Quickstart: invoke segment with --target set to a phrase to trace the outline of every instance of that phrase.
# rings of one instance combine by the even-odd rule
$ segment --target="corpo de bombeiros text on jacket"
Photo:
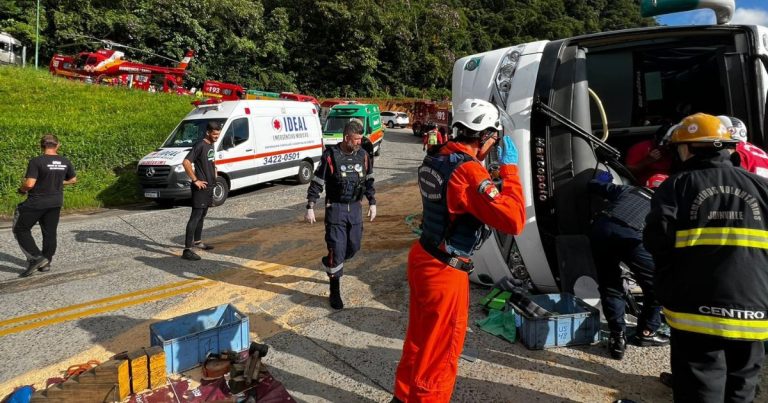
[[[768,340],[768,181],[731,164],[727,150],[707,157],[695,156],[682,164],[682,170],[666,180],[655,192],[644,232],[644,243],[656,262],[657,295],[664,308],[666,318],[671,327],[681,330],[733,339],[752,340]]]

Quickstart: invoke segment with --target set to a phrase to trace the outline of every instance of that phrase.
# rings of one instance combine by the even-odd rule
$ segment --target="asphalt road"
[[[0,364],[0,397],[17,385],[43,382],[47,377],[60,375],[68,366],[94,359],[103,360],[118,352],[149,345],[149,324],[224,303],[232,303],[248,316],[251,337],[273,347],[264,362],[298,401],[389,402],[408,317],[408,289],[405,270],[408,248],[416,237],[405,223],[405,217],[420,210],[415,171],[423,156],[419,139],[406,130],[387,130],[381,157],[376,160],[378,215],[375,223],[366,223],[362,251],[346,266],[342,286],[346,308],[335,312],[328,307],[328,280],[319,267],[319,258],[325,253],[321,225],[310,226],[302,221],[307,187],[291,185],[288,181],[244,191],[208,213],[203,237],[217,247],[195,263],[179,259],[189,207],[162,209],[151,206],[67,216],[59,226],[59,250],[50,273],[17,278],[25,263],[9,229],[0,227]],[[465,348],[480,357],[475,361],[461,360],[453,402],[611,402],[622,397],[639,402],[671,402],[671,391],[657,381],[659,372],[669,370],[669,348],[628,348],[624,361],[611,360],[602,345],[532,351],[479,331],[475,323],[486,316],[477,303],[488,290],[471,286],[470,333]]]
[[[242,259],[236,256],[217,255],[217,262],[210,264],[192,264],[178,258],[182,249],[184,231],[190,208],[182,206],[167,210],[150,204],[123,210],[102,210],[91,213],[65,216],[59,226],[58,250],[49,273],[19,278],[25,262],[6,221],[0,230],[0,356],[4,362],[14,362],[13,367],[0,366],[0,384],[25,372],[68,358],[100,341],[109,339],[140,322],[154,318],[156,314],[184,301],[186,283],[180,286],[159,291],[155,299],[114,310],[105,310],[94,301],[115,297],[117,303],[131,303],[124,296],[131,293],[148,294],[153,290],[201,276],[212,276],[239,263]],[[205,223],[204,238],[212,238],[258,227],[298,220],[303,213],[306,202],[306,187],[286,180],[237,192],[221,206],[210,210]],[[419,139],[414,137],[408,129],[387,129],[381,156],[376,159],[375,170],[379,186],[399,184],[415,178],[415,168],[423,156]],[[73,305],[90,303],[85,309],[93,312],[83,314],[83,309],[69,310]]]

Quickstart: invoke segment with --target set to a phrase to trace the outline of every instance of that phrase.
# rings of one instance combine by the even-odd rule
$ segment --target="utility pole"
[[[35,69],[39,68],[38,67],[39,44],[39,38],[40,16],[40,0],[37,0],[36,31],[36,36],[35,57]]]

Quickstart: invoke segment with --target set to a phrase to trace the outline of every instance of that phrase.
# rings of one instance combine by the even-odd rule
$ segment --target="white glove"
[[[311,208],[306,210],[305,217],[304,217],[306,221],[307,221],[311,224],[316,222],[315,213],[314,214],[314,209]]]
[[[377,214],[377,210],[376,205],[370,205],[369,208],[367,216],[370,217],[370,221],[372,222],[375,218]]]

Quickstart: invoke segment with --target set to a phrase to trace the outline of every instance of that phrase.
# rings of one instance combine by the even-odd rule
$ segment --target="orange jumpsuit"
[[[408,258],[408,279],[410,291],[409,308],[409,321],[400,362],[397,368],[394,397],[404,402],[449,402],[452,394],[458,369],[458,360],[463,348],[468,320],[469,294],[468,274],[445,264],[431,255],[416,241],[411,248]],[[458,215],[469,213],[487,225],[509,234],[520,234],[525,222],[525,205],[517,167],[513,165],[502,165],[500,172],[503,184],[501,193],[495,192],[495,187],[489,191],[479,192],[481,183],[491,177],[486,169],[477,161],[469,161],[459,166],[448,179],[447,201],[451,222]],[[440,154],[448,154],[459,151],[474,155],[468,147],[460,143],[450,142],[441,149]]]

